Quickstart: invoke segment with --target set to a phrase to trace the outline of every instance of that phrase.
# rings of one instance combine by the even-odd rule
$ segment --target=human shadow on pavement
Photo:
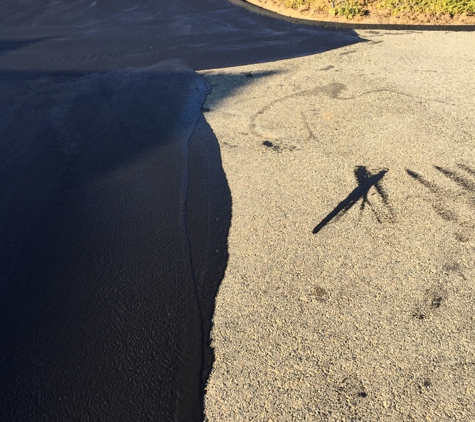
[[[377,173],[373,174],[364,166],[357,166],[354,171],[355,178],[357,183],[357,187],[341,202],[337,206],[334,210],[327,215],[313,230],[314,235],[318,233],[328,224],[333,221],[337,220],[343,216],[361,199],[360,210],[363,211],[367,204],[380,224],[382,223],[384,218],[371,203],[368,198],[368,195],[371,188],[374,187],[379,195],[383,203],[390,208],[388,196],[381,184],[381,181],[388,171],[387,169],[382,170]]]

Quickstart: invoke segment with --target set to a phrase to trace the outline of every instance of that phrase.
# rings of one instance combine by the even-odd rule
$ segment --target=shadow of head
[[[384,169],[376,173],[372,173],[364,166],[357,166],[354,171],[354,174],[359,188],[367,192],[372,186],[377,184],[384,176],[388,170]]]

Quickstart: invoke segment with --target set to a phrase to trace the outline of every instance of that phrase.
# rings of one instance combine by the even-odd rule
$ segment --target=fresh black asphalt
[[[0,421],[191,421],[203,419],[203,392],[214,357],[209,342],[215,297],[227,263],[227,237],[231,215],[231,196],[221,164],[217,140],[200,110],[211,87],[195,70],[256,63],[313,54],[360,41],[352,30],[335,30],[294,24],[253,13],[222,0],[116,0],[23,1],[5,0],[0,5]]]

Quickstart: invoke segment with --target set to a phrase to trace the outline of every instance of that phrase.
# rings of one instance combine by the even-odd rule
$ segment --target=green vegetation
[[[394,15],[402,12],[410,12],[436,14],[443,13],[451,15],[466,13],[475,13],[475,0],[383,0],[378,2],[377,8],[390,10]]]
[[[332,4],[329,10],[329,14],[345,16],[350,19],[357,15],[365,15],[364,5],[360,5],[359,3],[352,0],[345,0],[347,1],[342,1],[337,4],[333,3]]]
[[[433,15],[438,14],[456,15],[466,13],[469,15],[475,14],[475,0],[276,0],[287,7],[296,9],[303,8],[309,10],[314,10],[320,12],[327,12],[334,15],[346,16],[349,20],[358,15],[363,15],[367,14],[369,9],[388,10],[394,15],[407,12],[412,13],[429,14]]]

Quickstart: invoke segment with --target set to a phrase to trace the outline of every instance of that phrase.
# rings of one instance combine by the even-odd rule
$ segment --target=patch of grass
[[[332,1],[331,7],[329,10],[329,14],[345,16],[347,19],[351,19],[355,16],[360,15],[365,15],[364,5],[360,5],[359,3],[352,0],[343,1],[335,5]]]
[[[280,3],[281,3],[285,6],[295,9],[300,9],[304,8],[318,11],[322,12],[328,10],[329,4],[327,0],[275,0]]]
[[[474,14],[475,12],[475,0],[381,0],[377,2],[377,7],[380,9],[390,10],[392,14],[396,14],[406,12],[437,14],[441,13],[453,15],[465,13]]]
[[[356,16],[367,14],[370,7],[389,11],[394,15],[402,13],[443,14],[454,15],[466,13],[469,15],[475,15],[475,0],[275,0],[285,6],[295,9],[303,9],[329,13],[330,14],[344,16],[349,20]]]

